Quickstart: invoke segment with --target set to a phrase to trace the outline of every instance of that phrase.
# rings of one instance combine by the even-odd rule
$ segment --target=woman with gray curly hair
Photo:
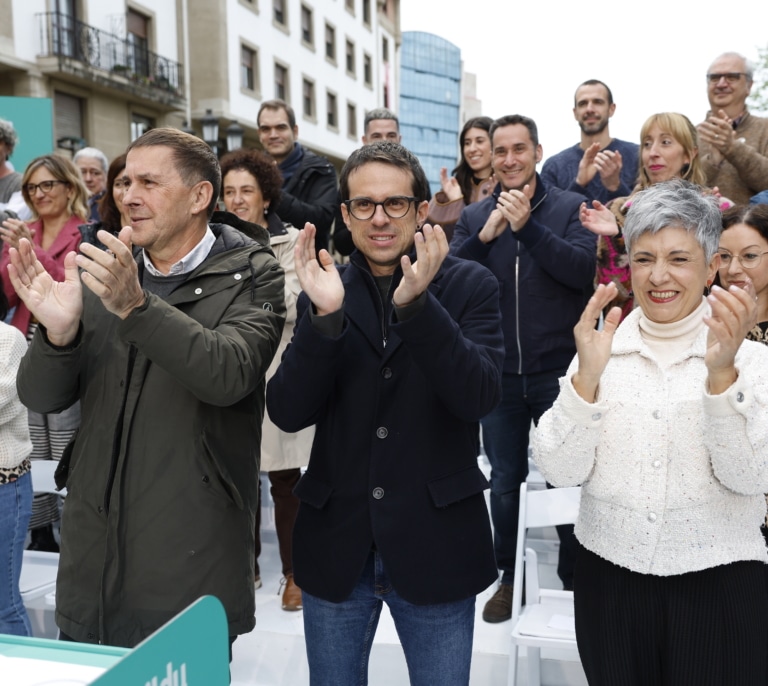
[[[703,195],[700,187],[680,180],[660,183],[636,195],[623,231],[631,266],[631,280],[637,306],[619,326],[621,308],[611,308],[600,331],[595,326],[603,307],[616,295],[616,284],[599,285],[574,330],[577,354],[561,384],[560,395],[534,431],[533,456],[545,478],[555,486],[582,486],[581,507],[575,530],[579,544],[574,583],[577,644],[590,685],[765,684],[768,677],[768,593],[764,572],[768,554],[759,528],[767,507],[762,494],[768,490],[768,347],[743,339],[756,322],[757,304],[752,283],[710,288],[718,269],[721,218],[717,198]]]

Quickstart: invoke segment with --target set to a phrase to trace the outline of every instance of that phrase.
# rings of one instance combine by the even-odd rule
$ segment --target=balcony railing
[[[93,69],[112,73],[137,84],[183,97],[183,71],[180,64],[151,51],[131,36],[125,39],[88,25],[66,14],[55,12],[37,14],[40,39],[40,55],[63,57],[74,59]]]

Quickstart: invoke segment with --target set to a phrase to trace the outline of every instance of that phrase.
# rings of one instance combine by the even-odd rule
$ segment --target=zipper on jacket
[[[374,282],[374,286],[378,294],[379,299],[381,304],[381,322],[382,342],[383,348],[386,348],[388,338],[387,335],[388,332],[386,324],[386,308],[384,300],[381,295],[375,283]],[[392,286],[390,282],[390,286],[387,293],[391,292]]]
[[[522,375],[522,350],[520,334],[520,324],[519,285],[519,279],[520,257],[519,253],[520,247],[518,241],[517,246],[515,264],[515,281],[516,331],[516,340],[518,352],[518,374]]]
[[[126,372],[126,376],[125,389],[115,429],[113,440],[112,452],[108,477],[105,487],[103,502],[105,513],[109,513],[111,497],[111,492],[116,473],[122,435],[123,424],[131,377],[135,361],[137,350],[134,346],[130,346],[128,362]]]
[[[380,323],[383,348],[386,348],[388,337],[388,328],[386,323],[387,315],[385,302],[381,295],[381,292],[373,275],[356,265],[353,265],[357,268],[370,279],[374,291],[378,296],[381,307],[381,314]],[[393,273],[388,290],[388,295],[392,294],[392,286],[394,282],[394,275]]]
[[[520,331],[520,315],[519,280],[520,258],[520,243],[517,239],[516,244],[515,275],[515,291],[516,319],[515,323],[516,335],[516,341],[518,353],[518,374],[522,375],[522,349]],[[548,193],[544,193],[543,197],[531,208],[530,213],[531,217],[535,210],[537,210],[547,197]]]

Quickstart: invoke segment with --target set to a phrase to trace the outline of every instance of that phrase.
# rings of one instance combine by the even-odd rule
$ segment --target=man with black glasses
[[[699,151],[707,178],[707,186],[718,188],[721,193],[738,204],[746,204],[753,195],[768,188],[768,119],[754,116],[747,109],[746,102],[753,84],[754,67],[745,57],[737,53],[729,52],[721,55],[713,62],[707,73],[708,95],[710,110],[705,121],[698,125]]]
[[[292,432],[316,423],[316,432],[308,468],[294,491],[301,501],[293,536],[294,575],[303,592],[305,638],[312,686],[361,683],[383,601],[388,603],[406,656],[411,685],[468,685],[474,623],[475,595],[494,581],[495,569],[490,524],[483,493],[489,484],[478,467],[478,421],[499,402],[503,346],[497,279],[481,265],[448,256],[448,244],[442,229],[424,224],[428,211],[426,177],[416,157],[398,143],[384,142],[362,147],[350,156],[341,172],[342,214],[356,247],[349,264],[336,268],[325,249],[316,260],[313,225],[307,224],[297,244],[296,270],[304,292],[299,299],[296,332],[266,393],[270,417],[281,429]]]

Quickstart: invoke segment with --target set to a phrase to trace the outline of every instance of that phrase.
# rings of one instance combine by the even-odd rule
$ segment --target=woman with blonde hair
[[[661,182],[673,179],[681,179],[703,187],[706,180],[698,154],[697,132],[695,127],[685,115],[672,112],[656,113],[648,118],[641,128],[640,155],[638,184],[630,196],[612,200],[607,206],[593,200],[593,209],[585,203],[581,206],[580,220],[585,227],[599,235],[596,284],[614,282],[618,290],[617,296],[609,305],[606,312],[613,306],[622,307],[622,318],[632,310],[633,304],[630,282],[629,265],[622,232],[625,219],[637,193]],[[718,195],[721,211],[734,205],[728,199],[720,197],[717,189],[704,189],[704,193]]]
[[[33,215],[33,220],[29,223],[16,219],[6,219],[0,227],[0,233],[4,243],[0,269],[4,292],[11,307],[16,307],[11,323],[31,341],[38,324],[17,295],[8,277],[9,248],[18,249],[20,238],[27,238],[32,244],[38,259],[54,280],[64,281],[64,256],[77,249],[82,239],[78,226],[88,221],[87,190],[78,169],[68,158],[53,153],[35,158],[27,166],[22,179],[22,194]],[[29,428],[33,446],[32,459],[59,459],[79,425],[79,403],[64,412],[54,415],[43,415],[29,411]],[[52,495],[35,496],[30,525],[32,540],[30,550],[59,551],[53,532],[53,524],[59,520],[58,498]]]

